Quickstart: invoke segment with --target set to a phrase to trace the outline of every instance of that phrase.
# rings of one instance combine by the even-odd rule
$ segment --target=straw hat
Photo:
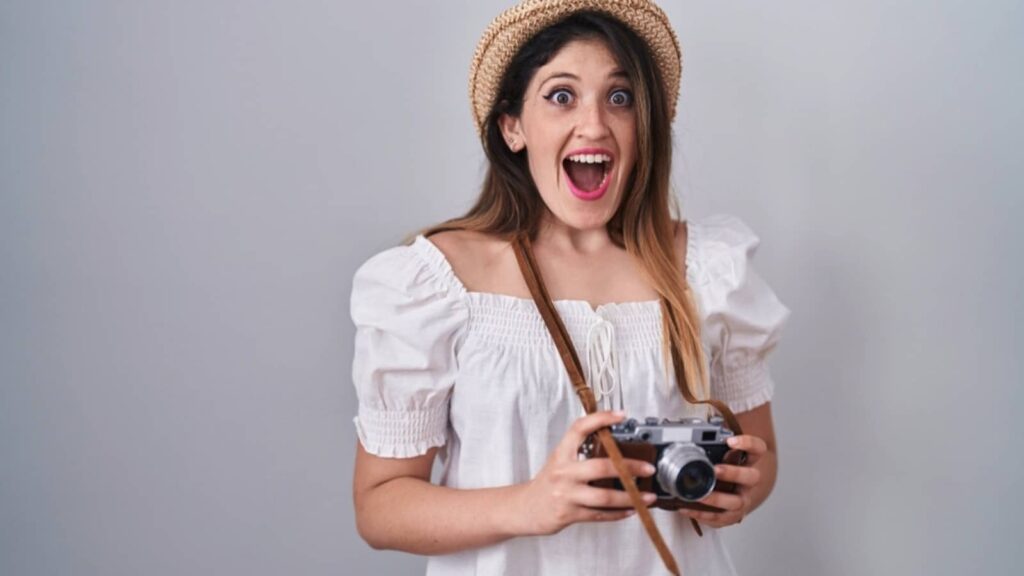
[[[537,33],[549,26],[577,12],[592,11],[608,15],[625,24],[647,44],[664,83],[670,119],[674,119],[682,65],[682,55],[678,40],[665,13],[650,0],[524,0],[519,4],[506,10],[491,22],[478,43],[470,69],[469,92],[474,120],[479,135],[483,133],[483,124],[495,102],[502,79],[508,66],[521,47]]]

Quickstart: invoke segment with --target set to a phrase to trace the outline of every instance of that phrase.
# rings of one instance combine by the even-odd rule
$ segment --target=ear
[[[519,118],[506,113],[500,115],[498,119],[498,124],[501,130],[503,138],[511,151],[517,153],[525,148],[526,144],[522,131],[522,125]]]

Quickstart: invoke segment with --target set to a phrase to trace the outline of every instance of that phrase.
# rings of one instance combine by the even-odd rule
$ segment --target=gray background
[[[465,210],[478,189],[483,162],[471,125],[465,85],[468,64],[480,33],[505,1],[416,2],[4,2],[0,13],[0,574],[420,574],[423,558],[370,550],[355,534],[350,496],[354,402],[350,376],[353,331],[347,310],[351,276],[358,264],[414,229]],[[1020,573],[1024,467],[1019,453],[1024,262],[1020,255],[1024,11],[1019,1],[664,2],[684,44],[686,60],[676,137],[675,180],[687,216],[729,212],[744,218],[764,239],[757,266],[795,313],[773,361],[781,467],[778,490],[759,512],[727,533],[737,566],[747,575]]]

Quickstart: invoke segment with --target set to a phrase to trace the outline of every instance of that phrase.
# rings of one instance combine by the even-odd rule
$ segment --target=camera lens
[[[715,480],[713,468],[710,469],[704,462],[691,462],[683,467],[676,480],[676,490],[684,500],[698,500],[711,492],[714,486]]]
[[[674,497],[686,501],[696,501],[709,494],[715,486],[715,479],[714,468],[703,449],[691,443],[673,443],[663,451],[658,463],[658,480],[662,488]]]

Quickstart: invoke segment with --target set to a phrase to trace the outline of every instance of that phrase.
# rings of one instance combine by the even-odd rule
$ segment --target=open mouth
[[[569,155],[563,161],[563,167],[570,190],[577,197],[586,200],[595,200],[603,196],[608,187],[613,161],[611,154],[602,150],[584,150]]]

